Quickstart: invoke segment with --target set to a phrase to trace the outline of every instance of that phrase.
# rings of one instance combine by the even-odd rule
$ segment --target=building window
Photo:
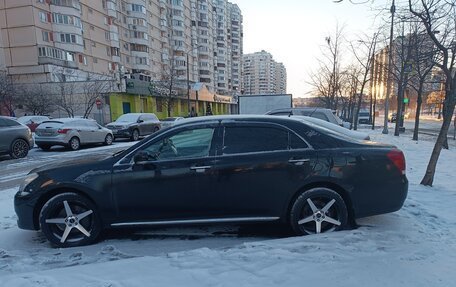
[[[43,41],[48,42],[49,42],[51,41],[50,37],[51,39],[50,35],[51,33],[46,31],[42,31],[42,35]]]
[[[142,5],[135,4],[131,4],[131,11],[135,12],[139,12],[141,13],[146,14],[146,10],[144,6]]]
[[[46,23],[48,22],[47,14],[45,12],[41,12],[40,10],[39,15],[39,17],[41,22]]]
[[[98,63],[98,59],[94,57],[93,59],[93,63]]]
[[[68,61],[74,62],[74,54],[66,51],[51,47],[39,47],[38,50],[39,54],[38,52],[39,57],[44,57],[51,58]]]

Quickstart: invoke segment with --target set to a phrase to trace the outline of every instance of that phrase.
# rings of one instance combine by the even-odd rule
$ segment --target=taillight
[[[406,164],[404,155],[402,151],[397,149],[394,149],[387,153],[387,156],[390,160],[398,169],[404,176],[406,172]]]
[[[57,132],[60,134],[65,134],[72,129],[59,129]]]

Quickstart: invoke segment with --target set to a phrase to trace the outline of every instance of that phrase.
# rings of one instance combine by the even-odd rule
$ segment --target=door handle
[[[191,167],[190,168],[190,169],[195,171],[199,173],[205,172],[206,170],[211,168],[211,166],[193,166]]]
[[[310,159],[291,159],[287,162],[294,164],[298,166],[303,165],[305,163],[310,161]]]

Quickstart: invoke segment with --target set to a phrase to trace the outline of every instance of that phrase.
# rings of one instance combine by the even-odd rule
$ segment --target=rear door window
[[[225,127],[224,134],[224,142],[222,152],[224,154],[232,154],[258,152],[279,151],[288,149],[288,131],[283,129],[267,126],[254,126],[231,126]]]

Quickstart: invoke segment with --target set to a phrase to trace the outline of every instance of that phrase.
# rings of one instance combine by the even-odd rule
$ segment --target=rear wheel
[[[295,201],[291,209],[290,218],[291,227],[297,235],[317,234],[336,230],[340,230],[346,227],[348,219],[348,212],[345,202],[339,194],[333,190],[326,188],[315,188],[306,191],[299,196]]]
[[[48,240],[54,245],[58,247],[72,247],[90,244],[96,240],[101,232],[101,221],[95,206],[91,201],[84,197],[75,193],[69,192],[56,195],[48,200],[41,210],[39,218],[41,229]]]
[[[14,159],[22,158],[26,157],[28,153],[29,149],[29,145],[28,144],[25,140],[21,139],[17,139],[12,143],[11,147],[11,151],[10,153],[11,157],[16,158]]]
[[[104,143],[106,145],[111,145],[113,142],[113,136],[111,134],[107,134],[105,138]]]
[[[71,150],[75,150],[74,151],[79,149],[80,147],[80,141],[78,137],[72,137],[69,142],[69,146]]]
[[[138,129],[134,129],[132,133],[131,138],[132,141],[136,141],[139,140],[139,133]]]

